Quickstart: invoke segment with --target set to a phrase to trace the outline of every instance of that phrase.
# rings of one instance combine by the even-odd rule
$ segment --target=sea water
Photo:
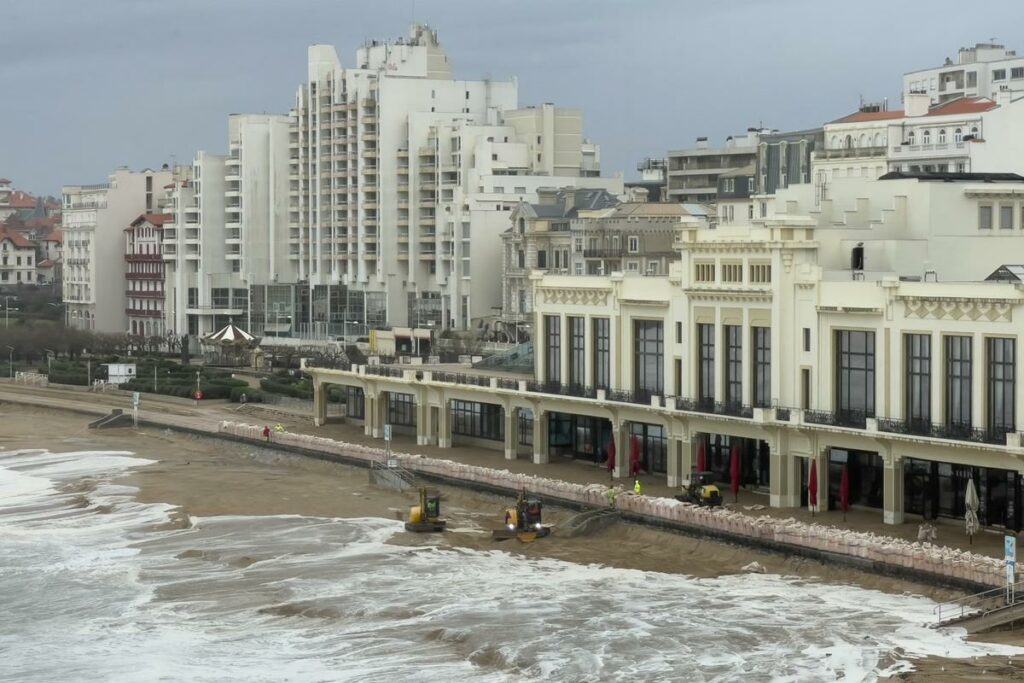
[[[1024,652],[1021,648],[967,642],[961,629],[932,629],[934,603],[926,599],[775,575],[743,574],[710,579],[520,557],[506,553],[388,544],[393,535],[404,533],[399,522],[381,519],[344,519],[283,516],[191,518],[188,529],[169,528],[172,506],[136,503],[131,488],[111,483],[125,470],[152,462],[125,452],[61,452],[0,450],[0,680],[5,681],[607,681],[687,680],[862,681],[911,669],[916,658],[927,656],[967,657]]]

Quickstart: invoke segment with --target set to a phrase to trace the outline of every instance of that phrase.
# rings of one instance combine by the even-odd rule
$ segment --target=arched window
[[[941,129],[938,131],[937,142],[939,144],[946,144],[946,133],[945,129]]]
[[[963,134],[961,128],[956,128],[954,132],[954,143],[961,143],[963,139]]]
[[[858,146],[860,147],[864,147],[868,144],[867,143],[866,135],[862,133],[859,138],[858,142]]]
[[[838,149],[840,146],[839,137],[834,135],[832,138],[831,143],[831,147],[834,149]]]
[[[845,148],[849,149],[853,147],[853,139],[851,135],[847,135],[845,139]]]
[[[881,133],[875,133],[874,138],[873,144],[876,148],[884,145]]]
[[[931,143],[931,131],[927,129],[923,131],[922,138],[922,144],[926,145]]]
[[[973,139],[977,139],[978,135],[978,129],[976,126],[972,126],[970,133]]]
[[[907,139],[909,145],[914,145],[915,143],[915,135],[914,131],[910,131],[908,134]]]

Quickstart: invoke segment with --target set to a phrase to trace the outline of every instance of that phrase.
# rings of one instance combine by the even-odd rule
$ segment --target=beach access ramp
[[[110,414],[97,419],[88,424],[88,428],[93,429],[102,429],[118,427],[129,427],[133,425],[133,420],[131,416],[125,413],[120,409],[113,409]]]

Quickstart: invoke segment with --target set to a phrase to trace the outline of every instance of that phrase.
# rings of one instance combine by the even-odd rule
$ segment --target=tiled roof
[[[852,123],[898,119],[904,117],[904,112],[901,110],[897,111],[859,111],[831,122],[829,123]]]
[[[166,221],[171,220],[171,214],[163,213],[150,213],[148,214],[142,214],[131,223],[131,227],[137,226],[143,222],[147,222],[156,227],[162,227]]]
[[[13,182],[8,179],[4,178],[0,178],[0,184],[11,184],[9,183]]]
[[[37,269],[42,269],[51,268],[56,266],[56,261],[50,259],[46,259],[36,264]]]
[[[11,193],[10,204],[8,205],[12,208],[25,209],[31,209],[36,207],[36,201],[35,197],[25,192],[16,190]]]
[[[0,230],[0,241],[6,239],[11,241],[16,247],[23,248],[34,248],[35,244],[30,240],[15,231],[4,228],[5,229]]]
[[[980,97],[962,97],[951,101],[932,106],[924,116],[927,117],[936,116],[959,115],[985,112],[998,106],[996,102],[988,98]],[[900,119],[905,118],[919,118],[917,117],[907,117],[904,110],[895,111],[859,111],[836,120],[830,123],[852,123]]]

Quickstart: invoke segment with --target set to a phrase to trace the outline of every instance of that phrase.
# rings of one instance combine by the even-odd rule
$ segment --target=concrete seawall
[[[764,516],[757,517],[719,508],[705,508],[667,498],[646,496],[623,492],[617,497],[616,506],[625,519],[674,531],[822,561],[842,564],[873,572],[973,591],[1005,585],[1005,568],[1002,560],[932,544],[911,542],[875,534]],[[425,478],[494,493],[507,494],[524,488],[552,502],[578,509],[608,507],[607,486],[600,484],[584,485],[490,468],[479,467],[442,459],[391,452],[403,467]],[[385,450],[313,436],[285,432],[272,434],[272,443],[281,448],[320,458],[364,466],[384,458]],[[219,435],[251,442],[264,442],[261,426],[226,421],[219,424]]]

